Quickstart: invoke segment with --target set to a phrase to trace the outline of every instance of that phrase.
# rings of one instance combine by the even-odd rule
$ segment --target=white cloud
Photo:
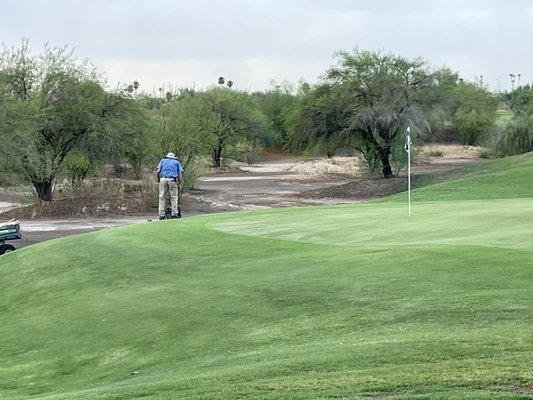
[[[279,82],[288,81],[295,82],[302,78],[307,81],[314,82],[322,71],[326,68],[327,64],[322,65],[318,62],[311,63],[302,66],[297,59],[284,59],[269,57],[243,57],[245,58],[231,59],[214,58],[208,59],[186,59],[171,61],[161,61],[114,59],[106,59],[96,63],[107,79],[110,86],[114,87],[119,83],[125,83],[138,80],[143,91],[151,92],[163,86],[167,89],[170,85],[175,88],[184,87],[204,88],[216,84],[219,76],[223,76],[234,81],[237,88],[251,91],[264,89],[269,86],[272,80]]]
[[[3,4],[0,16],[0,41],[17,45],[22,37],[29,37],[36,51],[46,40],[55,45],[72,44],[80,58],[89,57],[104,70],[110,82],[140,80],[144,88],[151,89],[170,82],[182,86],[208,87],[220,74],[232,79],[243,89],[264,89],[272,79],[296,81],[302,76],[311,82],[332,63],[332,54],[337,50],[357,47],[394,53],[410,57],[423,57],[431,63],[446,64],[466,77],[482,73],[494,88],[498,78],[504,84],[510,71],[526,73],[533,70],[533,60],[527,53],[533,33],[533,1],[465,0],[411,0],[407,2],[388,0],[216,0],[112,0],[93,0],[89,2],[74,2],[70,0],[0,0]]]
[[[459,10],[459,14],[460,18],[464,19],[473,20],[488,20],[493,14],[490,10],[486,10],[462,9],[464,10]]]

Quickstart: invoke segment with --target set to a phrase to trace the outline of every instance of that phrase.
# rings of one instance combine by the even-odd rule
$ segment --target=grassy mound
[[[477,166],[481,169],[462,179],[419,189],[414,194],[414,219],[406,220],[402,194],[384,201],[351,206],[297,208],[205,216],[178,221],[155,222],[65,238],[36,245],[2,257],[0,267],[0,393],[1,399],[342,399],[377,398],[506,399],[531,398],[531,290],[533,259],[533,159],[532,154]]]
[[[436,176],[424,176],[421,183],[431,183],[431,179],[446,179],[448,174],[458,178],[436,185],[427,186],[413,191],[413,199],[419,201],[435,201],[491,199],[533,198],[533,187],[531,183],[533,179],[533,153],[527,153],[522,155],[504,158],[481,164],[459,168],[455,170],[441,173],[442,177]],[[405,201],[407,195],[403,193],[381,200],[388,202],[395,199]]]

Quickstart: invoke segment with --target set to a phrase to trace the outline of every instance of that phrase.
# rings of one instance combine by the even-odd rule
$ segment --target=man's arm
[[[180,189],[184,188],[183,187],[184,180],[183,173],[181,170],[178,175],[178,182],[179,182],[178,184]]]
[[[183,168],[180,162],[178,160],[178,184],[180,189],[184,188],[183,187],[184,180],[183,173]]]

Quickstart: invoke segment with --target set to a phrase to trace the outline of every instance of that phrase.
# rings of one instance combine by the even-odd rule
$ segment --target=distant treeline
[[[69,176],[73,181],[88,178],[98,166],[129,164],[139,178],[146,167],[152,167],[159,157],[168,151],[176,153],[186,169],[192,169],[198,160],[210,159],[213,167],[220,167],[227,158],[252,162],[263,147],[278,148],[290,152],[332,155],[340,148],[350,148],[363,155],[370,170],[380,170],[384,177],[392,177],[404,161],[403,141],[406,127],[410,125],[418,142],[459,142],[470,145],[489,144],[495,155],[513,154],[532,150],[532,87],[524,86],[511,93],[493,94],[480,84],[462,80],[457,73],[447,69],[436,69],[420,59],[412,60],[394,55],[357,49],[337,54],[334,64],[317,84],[281,85],[263,92],[246,93],[221,79],[213,87],[203,90],[181,89],[149,95],[142,91],[142,82],[136,81],[117,90],[108,90],[90,63],[78,61],[70,49],[45,47],[41,55],[33,55],[26,40],[17,48],[4,48],[0,56],[0,167],[31,182],[41,200],[52,200],[54,183],[60,176]],[[508,116],[505,124],[497,124],[498,108]]]

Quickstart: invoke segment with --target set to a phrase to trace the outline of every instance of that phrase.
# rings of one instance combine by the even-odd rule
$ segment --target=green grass
[[[435,201],[468,200],[527,198],[533,198],[533,185],[528,182],[533,182],[533,153],[527,153],[522,155],[498,159],[488,162],[459,168],[434,174],[428,174],[417,177],[416,185],[422,188],[413,191],[413,199],[417,201]],[[393,196],[380,200],[382,202],[405,201],[407,193],[400,193]],[[431,185],[437,182],[442,182],[437,185]]]
[[[510,110],[500,110],[496,111],[496,125],[500,127],[503,127],[507,125],[514,120],[514,115],[512,111]]]
[[[372,203],[326,207],[307,207],[205,216],[176,221],[155,222],[48,241],[2,257],[0,263],[0,399],[455,399],[532,399],[532,343],[531,293],[533,258],[533,154],[494,161],[462,170],[463,178],[414,190],[413,220],[405,218],[405,193]]]

